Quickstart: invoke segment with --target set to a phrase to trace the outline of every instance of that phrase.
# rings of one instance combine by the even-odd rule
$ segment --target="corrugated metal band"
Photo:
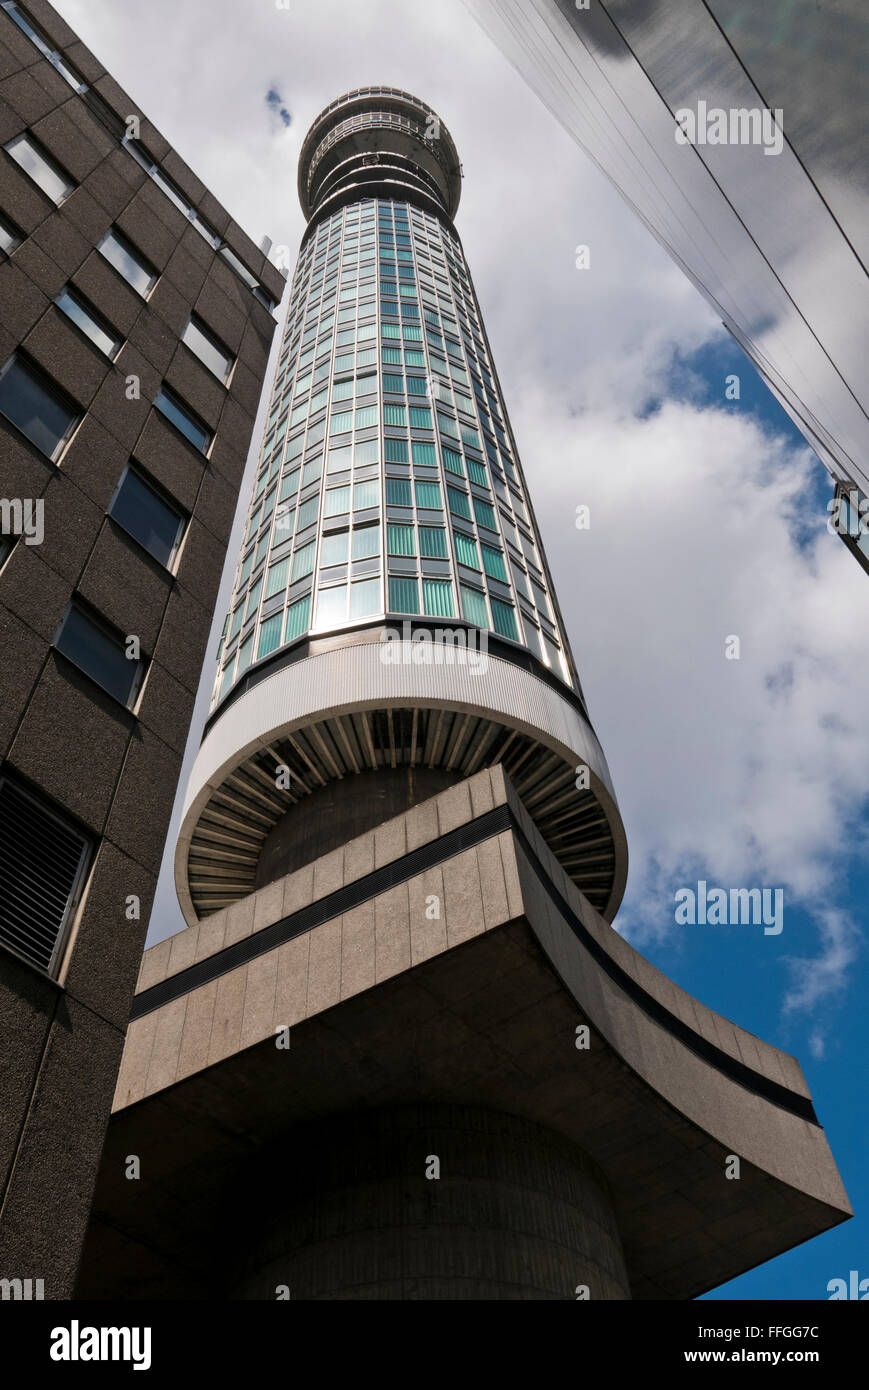
[[[811,1100],[754,1070],[697,1033],[650,994],[610,956],[582,922],[550,878],[509,807],[505,804],[355,881],[147,989],[134,998],[130,1020],[136,1019],[272,950],[286,942],[494,836],[510,830],[548,896],[578,940],[600,968],[644,1013],[699,1057],[738,1084],[809,1123],[820,1127]]]

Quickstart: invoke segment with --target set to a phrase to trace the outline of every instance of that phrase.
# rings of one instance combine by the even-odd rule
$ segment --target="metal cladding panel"
[[[843,0],[835,6],[801,5],[798,23],[790,0],[749,5],[733,0],[658,0],[653,4],[608,0],[585,11],[568,0],[465,0],[474,14],[542,100],[604,173],[705,297],[755,365],[829,470],[869,488],[866,374],[869,279],[865,273],[869,179],[860,143],[866,127],[869,25],[863,0]],[[706,131],[714,112],[729,122],[727,138]],[[767,112],[762,138],[738,122]]]

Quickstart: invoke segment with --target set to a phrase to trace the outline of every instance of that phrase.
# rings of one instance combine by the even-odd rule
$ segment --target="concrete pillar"
[[[622,1300],[631,1298],[619,1236],[604,1177],[578,1148],[550,1130],[510,1115],[480,1108],[436,1105],[358,1112],[295,1134],[263,1155],[249,1176],[250,1205],[241,1213],[239,1277],[230,1298],[275,1300],[283,1286],[294,1299],[484,1300],[577,1299],[577,1286],[587,1286],[592,1299]]]
[[[364,771],[342,780],[327,783],[288,809],[276,823],[263,844],[256,872],[255,889],[259,889],[295,870],[455,784],[460,778],[458,773],[439,768],[399,767]]]

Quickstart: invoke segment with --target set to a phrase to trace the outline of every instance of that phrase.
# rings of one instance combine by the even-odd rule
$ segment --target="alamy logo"
[[[0,1300],[25,1301],[44,1300],[44,1279],[1,1278],[0,1283]]]
[[[855,488],[846,493],[840,493],[828,502],[827,509],[830,514],[827,521],[827,530],[832,534],[847,535],[854,538],[869,532],[869,497],[863,497]]]
[[[783,889],[733,888],[728,891],[722,888],[707,889],[706,881],[700,880],[696,889],[680,888],[675,893],[675,922],[680,925],[763,925],[765,935],[779,935],[783,928]]]
[[[681,108],[674,113],[676,122],[675,139],[678,144],[705,145],[762,145],[764,155],[777,155],[783,149],[783,110],[779,108],[709,108],[706,102],[702,100],[697,103],[697,109]]]
[[[44,499],[0,498],[0,534],[24,536],[26,545],[40,545],[44,538]]]
[[[480,629],[426,628],[414,628],[410,620],[404,620],[400,629],[393,627],[387,628],[382,632],[380,658],[383,665],[441,666],[466,666],[475,674],[483,674],[488,668],[488,634]]]
[[[858,1270],[850,1270],[848,1281],[840,1277],[831,1279],[826,1286],[830,1301],[849,1300],[865,1301],[869,1300],[869,1278],[860,1278]]]
[[[148,1370],[151,1365],[151,1328],[107,1327],[80,1326],[78,1320],[72,1320],[69,1327],[58,1326],[52,1329],[51,1335],[50,1358],[56,1361],[132,1361],[134,1370]]]

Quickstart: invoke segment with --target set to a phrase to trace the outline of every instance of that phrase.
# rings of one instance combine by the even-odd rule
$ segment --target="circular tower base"
[[[515,1117],[485,1109],[451,1106],[410,1107],[386,1111],[360,1112],[283,1141],[265,1156],[249,1188],[260,1195],[242,1219],[244,1249],[238,1281],[230,1296],[241,1300],[312,1299],[461,1300],[625,1300],[631,1297],[618,1230],[604,1178],[584,1154],[560,1135]]]

